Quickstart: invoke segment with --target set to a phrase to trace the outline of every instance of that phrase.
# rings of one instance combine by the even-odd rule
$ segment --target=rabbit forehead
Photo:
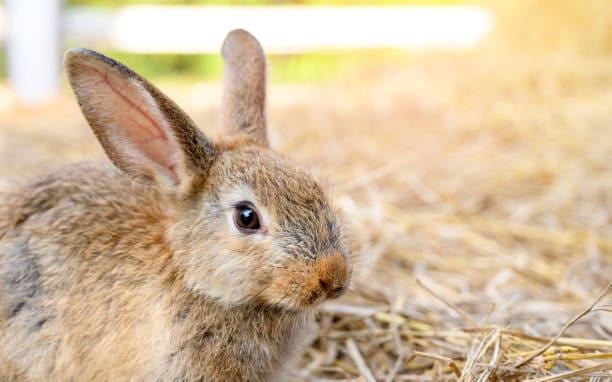
[[[281,156],[271,151],[258,148],[247,148],[223,153],[216,162],[211,175],[211,183],[224,192],[250,194],[257,201],[263,204],[270,209],[285,208],[287,203],[292,204],[311,204],[324,205],[329,204],[327,196],[319,183],[314,180],[312,176]]]
[[[308,257],[323,253],[341,251],[342,232],[334,209],[322,186],[310,175],[281,156],[271,151],[259,148],[247,149],[225,152],[219,158],[212,175],[217,179],[218,192],[221,199],[231,200],[243,196],[253,198],[248,200],[264,211],[271,228],[278,240],[274,241],[282,248],[292,248],[292,252],[298,252]]]

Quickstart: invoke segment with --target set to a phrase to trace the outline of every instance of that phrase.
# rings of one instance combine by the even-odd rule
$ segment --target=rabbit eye
[[[253,233],[260,229],[260,224],[259,217],[256,211],[253,207],[248,204],[240,204],[235,207],[234,212],[234,223],[238,229],[244,233]]]

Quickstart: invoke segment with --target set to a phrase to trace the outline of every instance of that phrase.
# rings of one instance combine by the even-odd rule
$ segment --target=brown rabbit
[[[142,77],[116,61],[86,49],[68,50],[63,64],[86,119],[113,164],[121,171],[104,164],[78,164],[45,176],[0,197],[0,381],[265,381],[278,379],[290,356],[296,351],[319,303],[343,294],[351,275],[350,255],[338,218],[321,186],[307,174],[268,148],[265,121],[265,56],[257,40],[247,32],[238,29],[228,35],[221,50],[226,65],[221,140],[213,143],[178,106]]]

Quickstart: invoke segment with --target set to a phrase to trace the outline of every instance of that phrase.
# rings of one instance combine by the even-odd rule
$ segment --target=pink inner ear
[[[104,117],[114,123],[106,125],[111,129],[108,133],[112,139],[112,135],[124,142],[132,149],[157,165],[169,176],[178,182],[173,155],[176,149],[176,144],[169,138],[167,133],[168,127],[153,99],[139,86],[113,73],[105,72],[94,67],[90,67],[99,79],[93,86],[98,88],[102,85],[105,89],[101,91],[102,95],[100,102],[103,110],[110,111],[111,115]],[[105,97],[103,93],[108,93]]]

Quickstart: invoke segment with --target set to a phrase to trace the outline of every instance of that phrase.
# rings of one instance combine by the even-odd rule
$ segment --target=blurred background
[[[269,114],[271,142],[281,152],[315,173],[328,187],[353,230],[358,261],[352,290],[343,300],[327,304],[320,318],[320,331],[294,369],[295,379],[308,380],[522,380],[579,370],[574,380],[602,381],[611,377],[612,323],[609,298],[599,301],[600,308],[572,325],[553,348],[535,362],[516,368],[516,360],[536,350],[590,303],[612,279],[612,2],[605,0],[519,0],[477,1],[463,0],[305,1],[95,0],[5,0],[0,11],[0,185],[11,185],[13,179],[72,161],[104,158],[61,74],[61,53],[69,47],[86,46],[118,59],[151,80],[189,112],[204,131],[214,137],[219,117],[222,65],[218,52],[225,33],[234,28],[246,28],[258,38],[269,56]]]

